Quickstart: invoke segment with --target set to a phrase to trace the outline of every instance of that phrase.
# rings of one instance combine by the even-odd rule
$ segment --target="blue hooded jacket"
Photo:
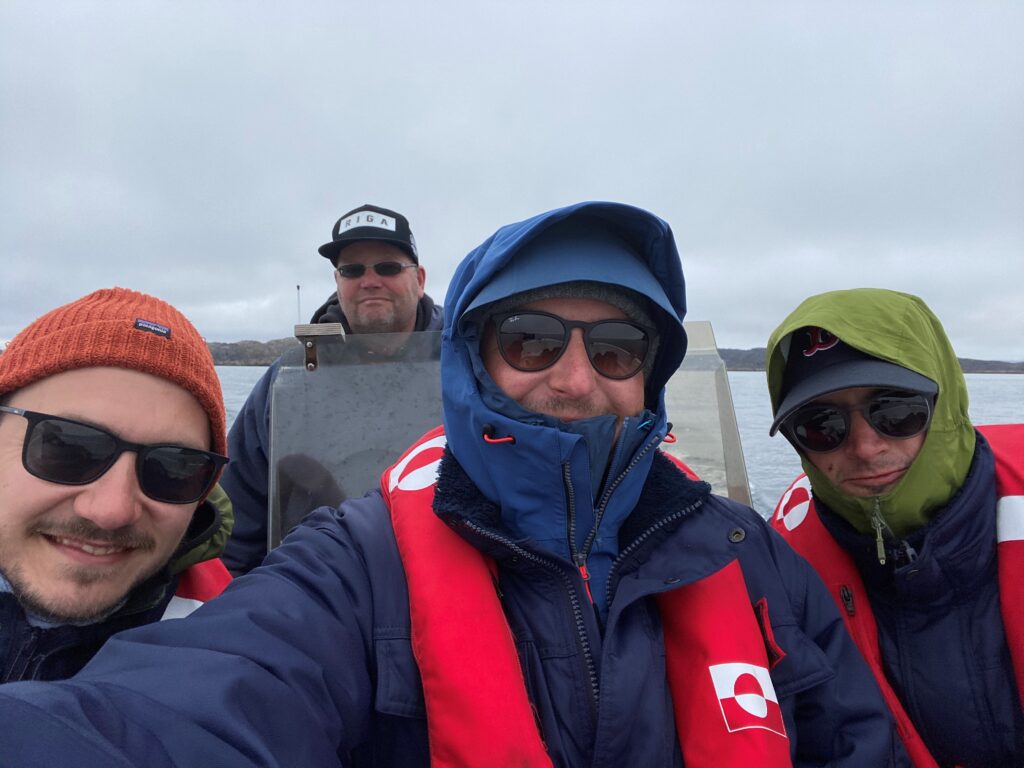
[[[527,539],[588,569],[597,609],[603,618],[607,611],[606,580],[618,548],[617,533],[639,497],[657,446],[669,431],[664,408],[664,387],[683,359],[687,340],[681,323],[685,312],[684,278],[671,230],[663,220],[641,209],[610,203],[581,203],[504,227],[465,258],[452,279],[446,299],[447,313],[442,342],[442,366],[445,430],[451,451],[482,494],[501,508],[504,523],[517,538]],[[569,423],[524,409],[500,390],[491,379],[480,360],[482,307],[523,290],[581,280],[603,283],[648,297],[660,340],[657,357],[644,383],[649,410],[625,421],[616,440],[616,415],[606,415]],[[487,443],[480,438],[484,431],[515,438],[514,447]]]

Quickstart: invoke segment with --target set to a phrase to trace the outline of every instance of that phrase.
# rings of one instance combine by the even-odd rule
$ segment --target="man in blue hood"
[[[0,763],[15,765],[557,766],[883,766],[897,764],[892,723],[876,687],[825,590],[811,571],[752,510],[716,496],[657,449],[669,431],[662,392],[685,352],[683,275],[670,228],[648,212],[618,204],[585,202],[504,227],[462,261],[449,289],[442,349],[444,424],[418,440],[382,477],[380,491],[314,513],[258,568],[183,623],[122,635],[69,685],[11,686],[0,692]]]

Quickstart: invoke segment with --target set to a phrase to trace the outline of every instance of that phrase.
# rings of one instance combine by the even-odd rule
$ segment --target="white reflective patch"
[[[163,615],[162,614],[161,620],[173,619],[186,617],[203,604],[203,601],[182,597],[175,595],[168,604]]]
[[[437,468],[441,459],[410,472],[407,477],[403,477],[406,468],[412,460],[424,451],[438,448],[443,449],[446,445],[446,435],[441,435],[419,445],[392,469],[388,477],[388,492],[392,491],[397,487],[407,491],[426,488],[435,482]]]
[[[811,498],[811,487],[810,482],[806,475],[802,475],[786,491],[776,508],[776,518],[782,521],[787,530],[793,530],[804,521],[809,510]]]
[[[434,484],[437,479],[437,473],[440,463],[440,459],[436,461],[412,471],[400,478],[399,482],[397,487],[401,490],[406,491],[414,491],[426,488]]]
[[[1024,540],[1024,496],[1002,496],[997,502],[997,542]]]
[[[349,229],[359,227],[370,227],[382,229],[390,231],[396,231],[396,225],[394,219],[376,212],[368,210],[363,210],[352,214],[339,222],[339,234]]]

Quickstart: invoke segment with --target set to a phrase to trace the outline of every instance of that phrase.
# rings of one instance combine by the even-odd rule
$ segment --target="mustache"
[[[572,398],[548,397],[541,400],[529,401],[523,404],[529,409],[539,413],[552,415],[557,417],[563,414],[568,414],[578,419],[605,415],[609,415],[609,408],[597,405],[591,401]]]
[[[90,521],[79,517],[64,521],[46,521],[38,523],[30,528],[31,533],[57,538],[82,539],[92,543],[109,545],[121,548],[148,551],[155,549],[156,544],[152,537],[129,526],[111,530],[101,528]]]

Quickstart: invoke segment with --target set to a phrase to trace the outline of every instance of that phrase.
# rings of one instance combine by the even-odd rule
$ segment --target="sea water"
[[[764,515],[769,515],[779,497],[789,483],[801,470],[796,454],[782,436],[768,437],[772,419],[764,372],[729,372],[729,380],[745,459],[753,506]],[[971,420],[976,424],[1024,423],[1024,375],[1008,374],[968,374],[966,378],[969,391]],[[217,368],[223,386],[229,426],[233,421],[254,384],[265,371],[264,367],[222,366]]]

